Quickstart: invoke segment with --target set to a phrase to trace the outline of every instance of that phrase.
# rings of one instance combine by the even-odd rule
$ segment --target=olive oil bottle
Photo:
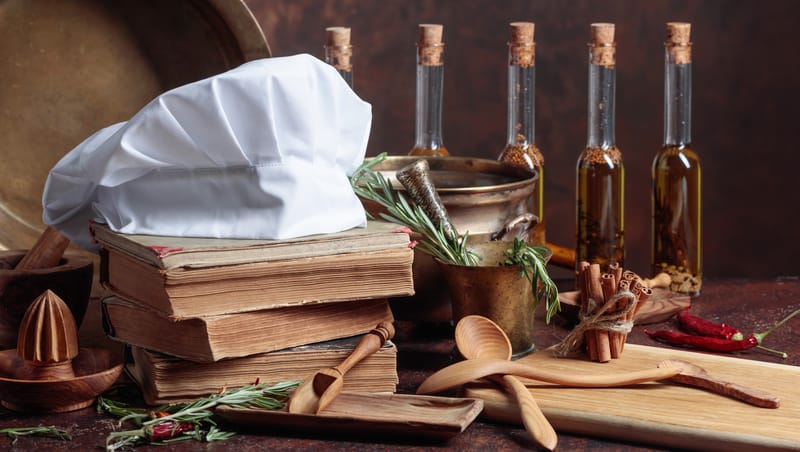
[[[540,245],[545,245],[545,226],[543,197],[544,179],[544,157],[535,143],[535,51],[534,33],[535,24],[531,22],[515,22],[510,24],[511,36],[508,46],[508,116],[507,139],[506,144],[497,160],[523,166],[537,172],[538,176],[534,190],[530,197],[528,211],[538,216],[538,222],[529,235],[528,242]]]
[[[415,123],[415,143],[409,154],[415,156],[448,156],[449,152],[443,143],[442,132],[443,85],[444,67],[443,60],[444,44],[442,40],[443,26],[439,24],[420,24],[417,47]]]
[[[624,243],[624,168],[621,153],[615,143],[615,91],[616,87],[615,58],[616,45],[614,41],[615,25],[607,23],[591,24],[592,37],[589,47],[588,132],[587,144],[577,162],[577,179],[576,183],[577,231],[576,266],[582,261],[604,265],[615,264],[623,267],[625,254]]]
[[[325,55],[325,62],[334,67],[351,88],[353,88],[353,70],[351,60],[353,52],[353,47],[350,41],[351,29],[347,27],[326,27],[326,42],[324,47]]]
[[[698,296],[702,285],[701,214],[701,167],[699,158],[691,144],[691,90],[692,89],[690,23],[667,23],[667,38],[665,43],[664,132],[663,146],[654,159],[652,169],[652,238],[651,273],[667,272],[672,278],[670,290]]]

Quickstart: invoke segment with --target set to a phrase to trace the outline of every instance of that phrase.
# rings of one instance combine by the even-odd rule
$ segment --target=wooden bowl
[[[119,377],[123,368],[123,363],[108,350],[97,348],[81,348],[76,358],[71,361],[75,377],[62,380],[30,380],[23,377],[30,374],[29,366],[19,357],[16,349],[0,351],[0,398],[2,405],[14,411],[29,412],[57,413],[77,410],[92,405],[97,397],[112,386]]]
[[[92,288],[93,262],[90,257],[76,253],[66,253],[59,265],[51,268],[26,270],[18,270],[14,268],[26,253],[26,250],[0,251],[0,349],[11,348],[16,345],[19,325],[27,309],[33,301],[49,288],[68,305],[78,327],[80,327],[88,305]]]

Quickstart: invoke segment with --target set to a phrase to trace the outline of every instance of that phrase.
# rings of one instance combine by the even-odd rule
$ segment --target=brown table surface
[[[444,444],[418,442],[412,435],[399,439],[333,437],[317,438],[312,431],[305,435],[272,433],[268,435],[241,433],[226,441],[214,443],[183,442],[165,447],[138,447],[142,450],[337,450],[343,451],[416,450],[471,450],[482,451],[536,449],[525,430],[520,427],[476,421],[464,432]],[[746,332],[765,330],[785,314],[800,307],[800,277],[769,280],[739,280],[705,281],[702,295],[694,300],[693,314],[734,325]],[[7,450],[94,450],[103,447],[106,436],[115,429],[115,419],[96,413],[92,407],[69,413],[53,415],[25,415],[8,411],[0,411],[0,428],[43,425],[54,425],[69,431],[73,439],[69,442],[46,438],[22,437],[14,444],[6,437],[0,438],[0,449]],[[406,321],[400,321],[396,338],[400,381],[397,392],[412,393],[427,376],[450,362],[454,345],[449,327],[424,328]],[[790,353],[786,360],[757,350],[739,353],[736,357],[800,366],[800,318],[795,318],[767,338],[766,345]],[[642,444],[628,444],[605,439],[585,437],[559,432],[558,450],[585,450],[602,451],[633,450],[657,450]],[[546,347],[559,341],[567,332],[564,321],[558,318],[549,326],[537,327],[536,340],[537,347]],[[644,327],[638,325],[629,336],[628,342],[659,346],[644,334]],[[674,327],[668,321],[647,328]]]

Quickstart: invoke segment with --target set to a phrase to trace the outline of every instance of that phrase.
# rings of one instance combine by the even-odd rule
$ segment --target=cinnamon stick
[[[614,274],[610,273],[604,273],[601,277],[601,285],[605,302],[607,302],[613,298],[617,292],[617,287]],[[610,348],[611,358],[614,359],[619,358],[621,351],[621,340],[623,340],[622,333],[609,331],[608,333],[610,341]],[[618,311],[620,307],[620,301],[616,305],[613,309]]]
[[[36,242],[15,267],[16,270],[27,270],[47,268],[57,266],[60,262],[66,249],[71,241],[62,235],[54,228],[48,226],[42,233]]]
[[[604,299],[603,292],[600,280],[601,278],[601,272],[599,264],[591,264],[588,270],[587,285],[589,298],[595,301],[598,305],[602,304]],[[602,362],[607,362],[611,360],[610,340],[608,331],[594,329],[594,334],[597,347],[597,361]],[[595,305],[595,309],[599,307]]]
[[[581,313],[585,315],[590,312],[589,299],[590,299],[588,285],[589,270],[590,264],[587,262],[583,261],[578,264],[579,272],[577,276],[578,287],[580,296],[581,306]],[[587,330],[584,334],[584,338],[586,345],[587,351],[591,360],[596,361],[598,356],[597,353],[597,342],[593,330]]]

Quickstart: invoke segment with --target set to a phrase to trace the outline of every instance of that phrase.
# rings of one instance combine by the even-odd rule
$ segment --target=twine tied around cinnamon
[[[617,263],[609,264],[605,272],[601,272],[600,265],[583,261],[578,264],[577,280],[581,303],[580,322],[566,339],[556,346],[556,351],[565,354],[578,349],[585,343],[585,348],[591,361],[606,362],[620,357],[637,312],[652,293],[650,286],[655,280],[643,280],[632,271],[625,270]]]
[[[579,315],[580,323],[553,349],[558,356],[564,356],[582,348],[585,338],[585,333],[590,330],[599,330],[616,333],[627,334],[631,331],[634,323],[632,318],[629,314],[634,310],[639,298],[632,292],[628,290],[621,290],[598,307],[598,301],[590,298],[586,305],[581,305]],[[609,313],[609,308],[622,306]]]

